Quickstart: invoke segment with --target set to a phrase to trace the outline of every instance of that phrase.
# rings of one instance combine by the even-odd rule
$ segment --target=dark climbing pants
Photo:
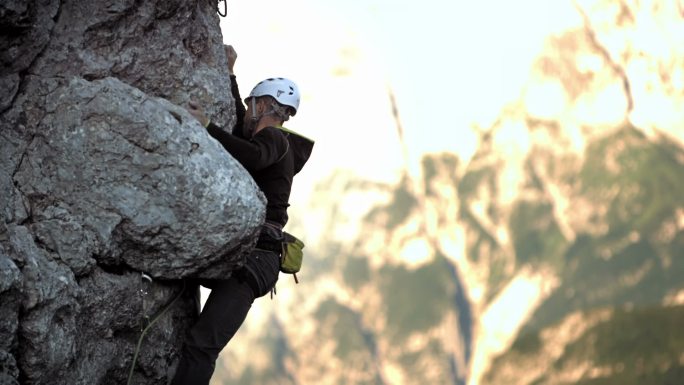
[[[278,278],[279,268],[279,256],[274,252],[256,249],[247,258],[245,266],[227,280],[213,281],[211,285],[211,291],[197,322],[190,330],[183,347],[175,376],[171,384],[176,385],[199,385],[208,384],[214,371],[216,359],[221,351],[231,339],[240,327],[245,319],[254,299],[269,293],[274,286]]]

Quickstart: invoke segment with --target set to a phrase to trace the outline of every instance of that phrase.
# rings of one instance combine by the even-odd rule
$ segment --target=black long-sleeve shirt
[[[313,146],[313,142],[290,131],[286,131],[276,127],[268,127],[264,128],[250,138],[246,138],[242,130],[246,110],[241,99],[235,76],[231,76],[231,89],[235,102],[237,121],[232,130],[233,134],[228,133],[217,126],[210,123],[207,129],[209,134],[220,142],[227,151],[248,171],[264,194],[267,200],[266,219],[284,226],[288,220],[287,208],[294,175],[299,172],[309,157]]]

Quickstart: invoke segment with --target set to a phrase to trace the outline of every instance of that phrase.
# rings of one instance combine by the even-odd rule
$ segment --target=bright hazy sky
[[[235,69],[243,97],[257,81],[274,76],[289,77],[298,84],[303,94],[299,114],[285,125],[315,139],[317,143],[311,160],[298,179],[314,180],[338,168],[349,169],[367,178],[388,181],[395,180],[397,170],[405,165],[388,96],[389,88],[395,94],[407,142],[409,171],[416,172],[422,153],[441,151],[457,152],[465,161],[472,153],[477,141],[472,125],[490,126],[503,105],[519,97],[533,58],[542,46],[544,36],[551,30],[562,28],[571,3],[542,0],[524,0],[513,2],[505,0],[430,0],[416,1],[394,0],[228,0],[228,17],[221,19],[224,42],[234,46],[239,54]]]

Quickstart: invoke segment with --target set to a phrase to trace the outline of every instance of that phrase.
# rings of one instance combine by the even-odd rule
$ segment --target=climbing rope
[[[151,320],[146,327],[142,328],[141,334],[138,340],[129,372],[127,383],[127,385],[130,385],[136,363],[144,337],[147,332],[175,303],[181,296],[185,290],[186,286],[185,280],[183,280],[183,285],[181,291],[156,315]],[[147,294],[144,283],[140,293],[143,295],[143,318],[148,319],[144,313],[144,299]],[[151,278],[144,273],[142,273],[142,281],[152,282]]]
[[[227,0],[218,0],[217,9],[218,14],[222,17],[226,17],[227,15]],[[223,10],[224,8],[223,14],[220,10],[219,4],[220,4],[223,3]]]

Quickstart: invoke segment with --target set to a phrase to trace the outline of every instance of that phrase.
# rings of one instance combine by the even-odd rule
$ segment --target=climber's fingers
[[[225,45],[224,43],[224,48],[228,63],[228,67],[231,74],[233,73],[233,68],[237,58],[237,53],[232,45]]]
[[[230,45],[224,44],[224,48],[226,56],[229,60],[230,63],[231,58],[234,62],[237,57],[238,56],[236,51],[232,45]]]

